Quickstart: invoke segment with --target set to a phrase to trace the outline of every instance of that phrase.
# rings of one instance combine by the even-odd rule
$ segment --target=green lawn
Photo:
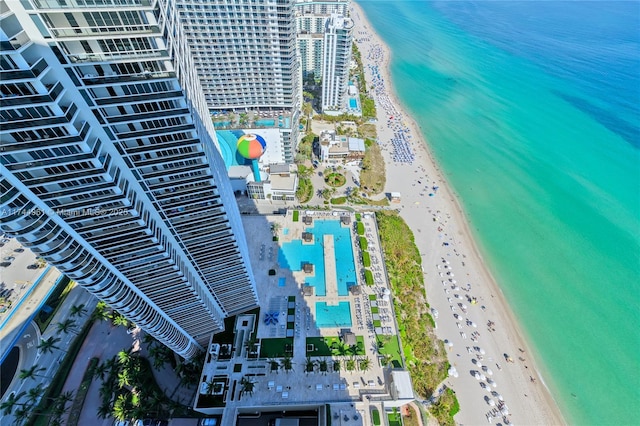
[[[293,346],[293,338],[265,338],[261,339],[260,358],[281,358],[287,355],[291,356],[293,355],[291,352],[287,354],[285,349],[287,345]]]
[[[393,364],[394,368],[402,368],[402,362],[401,353],[397,336],[393,336],[377,336],[378,352],[382,355],[389,355],[390,359]]]
[[[394,413],[388,413],[387,416],[389,426],[402,426],[402,423],[401,414],[397,412],[392,412]]]
[[[327,337],[308,337],[306,340],[306,344],[315,346],[313,351],[307,351],[306,356],[334,356],[349,355],[349,352],[343,354],[340,350],[341,344],[341,339],[337,336],[331,336]],[[364,336],[356,336],[358,350],[357,350],[355,355],[365,355],[366,353],[364,349]]]

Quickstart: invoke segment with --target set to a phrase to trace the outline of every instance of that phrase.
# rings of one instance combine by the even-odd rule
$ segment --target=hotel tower
[[[351,19],[339,14],[332,14],[326,22],[323,47],[323,68],[322,107],[323,111],[330,110],[343,110],[346,106],[349,74],[352,49],[352,35],[354,23]]]
[[[293,162],[298,135],[299,113],[302,95],[296,49],[296,31],[293,4],[294,0],[177,0],[177,6],[185,31],[186,40],[191,49],[195,65],[209,109],[213,113],[251,114],[258,117],[262,113],[275,112],[279,122],[278,126],[283,155],[282,161],[289,163]]]
[[[207,344],[211,334],[223,330],[223,318],[253,308],[258,303],[242,223],[219,151],[206,99],[225,107],[243,106],[242,91],[254,78],[250,67],[233,88],[214,94],[236,77],[230,75],[203,89],[198,78],[197,68],[181,24],[178,5],[210,3],[231,8],[260,3],[267,15],[281,15],[282,1],[241,2],[170,0],[1,0],[0,5],[1,82],[0,115],[1,158],[0,173],[2,231],[15,238],[183,357],[190,357]],[[253,44],[241,66],[251,67],[256,61],[273,66],[274,75],[264,76],[273,84],[276,74],[282,78],[274,90],[274,107],[294,106],[293,84],[274,63],[281,61],[288,47],[276,36],[254,41],[272,46],[268,54]],[[228,41],[243,44],[247,41],[224,29]],[[269,20],[277,34],[277,20]]]

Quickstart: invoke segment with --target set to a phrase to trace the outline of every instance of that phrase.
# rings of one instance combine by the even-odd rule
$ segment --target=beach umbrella
[[[477,372],[476,373],[475,371],[474,376],[477,380],[480,380],[480,374]]]
[[[458,282],[454,279],[455,280],[451,280],[452,283],[455,284]]]
[[[493,407],[495,406],[495,404],[494,400],[490,399],[489,398],[488,403],[489,405]]]
[[[480,380],[484,380],[482,381],[486,380],[486,378],[484,374],[480,373],[479,376],[480,376]]]
[[[491,369],[488,368],[484,371],[489,375],[493,375],[493,373]]]
[[[502,395],[501,394],[497,394],[497,397],[499,401],[503,402],[504,400]],[[506,407],[505,408],[506,410]]]
[[[473,322],[471,322],[470,325],[475,328],[477,328],[477,325]],[[482,350],[481,349],[481,354],[485,355],[484,354],[484,351]]]
[[[476,366],[481,367],[482,367],[482,363],[479,361],[477,361],[475,362]]]
[[[467,309],[467,306],[464,304],[462,304],[461,308],[463,309]]]

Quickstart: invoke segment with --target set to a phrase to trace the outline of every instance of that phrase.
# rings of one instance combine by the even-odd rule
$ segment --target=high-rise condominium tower
[[[298,120],[301,97],[301,90],[296,49],[296,38],[293,4],[293,0],[177,0],[178,8],[185,31],[186,39],[194,56],[194,63],[202,84],[202,88],[209,108],[211,112],[259,113],[265,111],[281,111],[280,131],[284,161],[292,162],[298,134]]]
[[[296,0],[295,5],[295,11],[297,35],[297,41],[302,77],[305,79],[312,74],[315,79],[322,79],[322,74],[323,52],[324,34],[327,20],[333,13],[337,13],[343,16],[347,16],[348,10],[349,0]]]
[[[323,54],[323,76],[322,99],[322,110],[338,110],[346,108],[346,96],[348,88],[348,83],[352,46],[352,35],[354,23],[351,19],[338,14],[332,14],[330,18],[326,21],[326,26],[324,35]]]
[[[241,221],[218,149],[208,110],[177,12],[177,0],[1,0],[0,5],[1,85],[0,114],[1,158],[0,173],[2,230],[16,236],[18,240],[184,357],[191,357],[206,344],[212,332],[222,331],[224,318],[256,306],[257,298]]]

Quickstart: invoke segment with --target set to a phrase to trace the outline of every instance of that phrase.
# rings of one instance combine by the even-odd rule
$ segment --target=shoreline
[[[458,370],[459,378],[448,377],[444,382],[456,392],[461,408],[455,419],[459,424],[472,424],[487,421],[494,407],[488,404],[494,395],[480,386],[472,371],[485,372],[497,385],[493,391],[498,392],[508,406],[509,422],[536,424],[567,424],[546,385],[519,324],[502,291],[485,263],[457,194],[447,182],[429,147],[425,134],[395,92],[390,75],[391,52],[375,31],[359,4],[352,2],[350,8],[354,24],[354,41],[360,50],[364,67],[368,91],[376,101],[378,138],[385,161],[387,180],[385,192],[399,191],[402,195],[400,214],[412,230],[422,259],[428,304],[439,311],[436,332],[439,338],[451,342],[448,361]],[[412,151],[408,161],[400,162],[394,160],[394,147],[388,141],[396,136],[399,128],[408,129],[406,144]],[[399,118],[390,119],[381,103],[381,99]],[[457,286],[453,271],[459,275],[465,272],[464,282]],[[473,297],[478,303],[467,307],[462,292],[465,298]],[[374,94],[374,72],[377,72],[378,94]],[[468,340],[466,334],[477,335],[473,341]],[[483,355],[479,357],[479,351],[469,348],[481,348]],[[505,362],[508,354],[514,363]],[[379,56],[372,61],[372,51]],[[468,290],[459,290],[463,286],[468,285]],[[490,420],[501,421],[501,416]],[[454,318],[457,313],[462,322]],[[466,308],[462,313],[460,304]]]

